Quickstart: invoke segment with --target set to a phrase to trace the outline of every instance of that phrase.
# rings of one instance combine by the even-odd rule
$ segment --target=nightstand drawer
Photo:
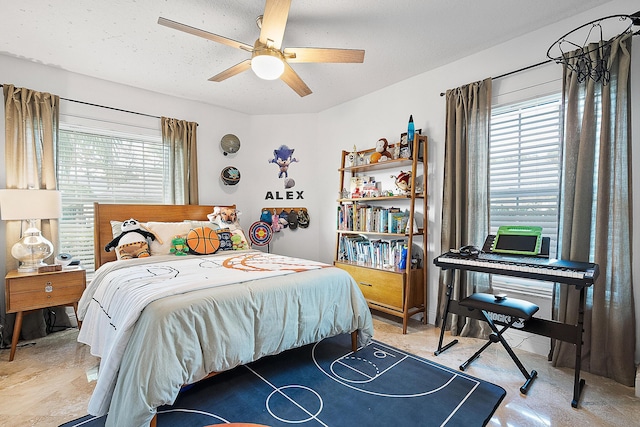
[[[49,273],[31,274],[9,273],[6,278],[6,309],[7,313],[30,310],[60,305],[77,303],[85,288],[85,270],[74,270]]]

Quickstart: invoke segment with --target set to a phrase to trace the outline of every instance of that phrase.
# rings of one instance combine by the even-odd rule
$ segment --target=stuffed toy
[[[209,221],[217,225],[221,228],[228,228],[232,231],[235,229],[240,227],[238,220],[238,213],[235,208],[227,207],[223,207],[215,206],[212,214],[207,215]]]
[[[280,222],[280,218],[278,214],[276,213],[275,212],[272,216],[272,222],[271,224],[273,232],[281,232],[279,231],[283,228],[281,223]]]
[[[232,246],[233,250],[251,249],[247,242],[243,235],[242,235],[238,233],[232,233],[231,237]]]
[[[105,247],[105,251],[109,252],[115,249],[117,258],[122,259],[140,258],[150,256],[148,239],[155,240],[156,238],[154,234],[144,229],[137,220],[132,218],[123,222],[121,228],[122,232],[109,243]]]
[[[393,175],[390,177],[395,179],[395,185],[401,192],[408,193],[411,191],[411,171],[405,172],[401,171],[397,176]]]
[[[248,249],[250,248],[239,222],[238,217],[241,213],[234,208],[228,207],[223,207],[215,206],[212,214],[207,215],[210,221],[221,229],[227,229],[230,233],[233,250]]]
[[[391,160],[393,157],[390,151],[388,151],[388,142],[386,138],[382,138],[377,141],[375,151],[371,154],[370,159],[370,163],[376,163],[382,161]]]
[[[177,235],[172,240],[172,245],[170,249],[170,253],[172,253],[178,256],[183,256],[188,254],[189,250],[186,243],[185,237]]]

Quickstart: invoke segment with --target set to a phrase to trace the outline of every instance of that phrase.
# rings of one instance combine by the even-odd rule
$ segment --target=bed
[[[249,249],[220,251],[206,256],[190,255],[182,256],[155,254],[147,258],[116,260],[113,252],[105,252],[104,248],[114,237],[113,222],[134,218],[142,223],[161,222],[169,223],[205,221],[215,206],[132,205],[95,204],[95,241],[96,273],[79,303],[78,315],[83,324],[77,340],[90,346],[92,354],[101,358],[99,377],[89,404],[89,414],[100,416],[108,413],[106,426],[155,426],[156,407],[174,402],[182,386],[260,358],[340,334],[351,333],[353,345],[368,343],[373,334],[371,315],[364,298],[352,278],[341,269],[313,261],[275,255]]]

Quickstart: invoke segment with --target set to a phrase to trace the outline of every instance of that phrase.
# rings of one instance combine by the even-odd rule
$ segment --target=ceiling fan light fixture
[[[282,56],[278,51],[266,49],[264,50],[254,51],[251,62],[251,68],[258,77],[265,80],[274,80],[279,78],[283,74],[285,66]]]

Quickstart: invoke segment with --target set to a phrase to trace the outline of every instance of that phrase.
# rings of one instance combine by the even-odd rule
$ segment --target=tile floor
[[[524,382],[523,376],[500,345],[494,343],[466,370],[468,374],[501,385],[507,394],[488,426],[536,427],[541,426],[627,426],[638,425],[640,418],[640,398],[635,397],[635,390],[610,380],[583,372],[581,377],[587,380],[579,406],[576,410],[570,406],[573,387],[573,369],[552,368],[545,357],[522,351],[516,350],[526,368],[537,370],[538,376],[526,396],[520,394],[519,388]],[[30,342],[21,342],[13,362],[9,362],[9,350],[0,350],[0,427],[32,426],[53,427],[86,414],[87,402],[95,384],[98,360],[90,354],[87,347],[76,342],[77,330],[72,329]],[[433,353],[437,346],[439,329],[411,321],[407,334],[402,336],[400,326],[396,321],[374,315],[375,339],[455,369],[482,345],[482,341],[475,339],[461,339],[459,344],[436,357]]]

